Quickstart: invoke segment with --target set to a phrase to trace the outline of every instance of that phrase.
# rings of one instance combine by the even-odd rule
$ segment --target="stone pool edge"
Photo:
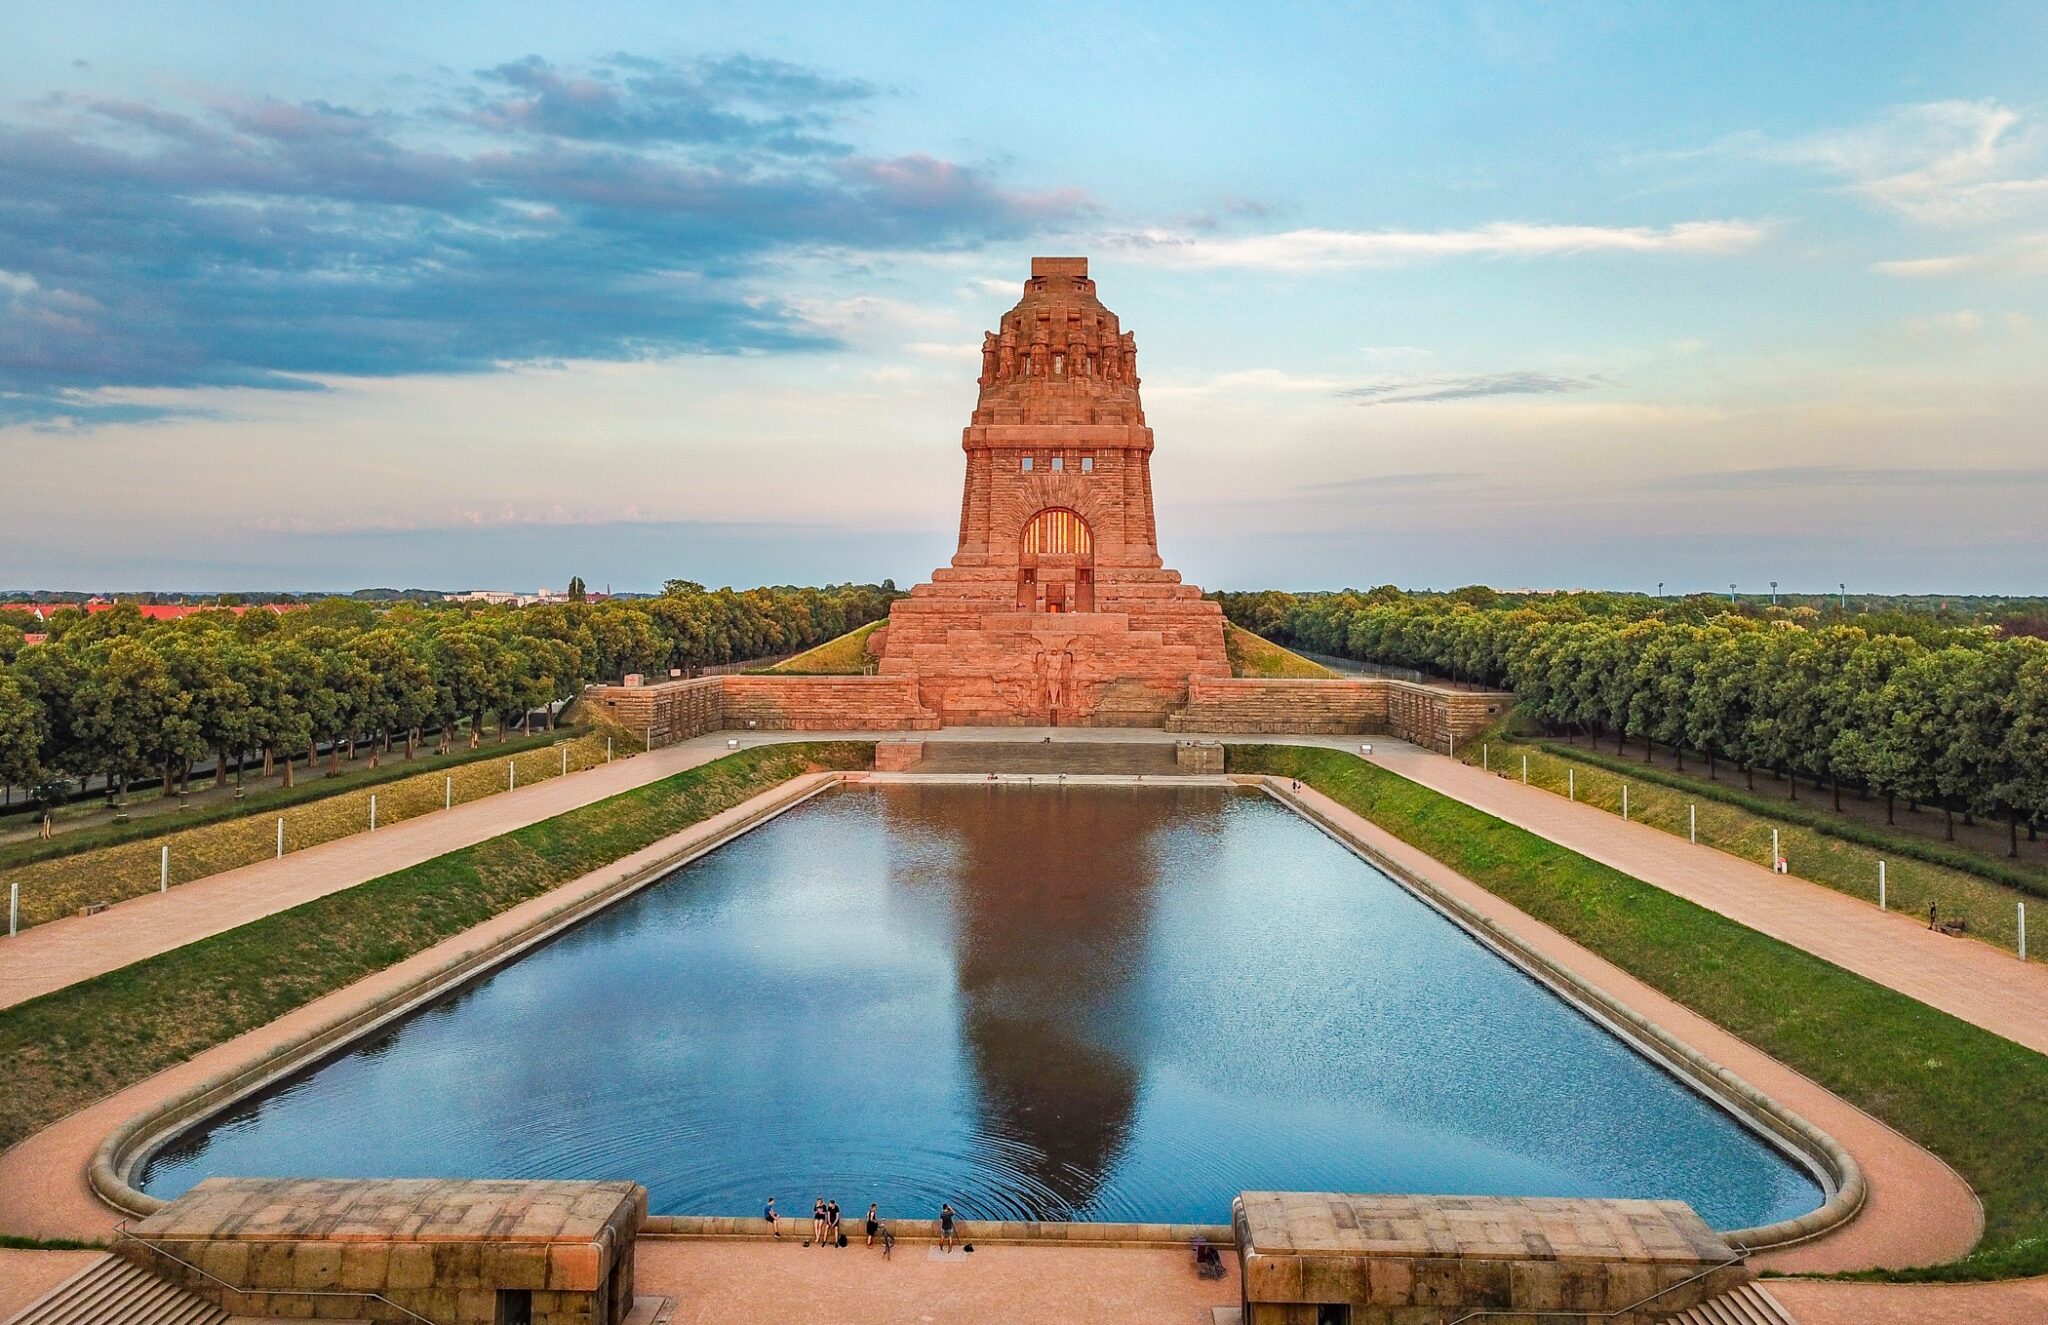
[[[94,1196],[122,1215],[147,1216],[169,1204],[133,1186],[129,1179],[150,1154],[199,1120],[327,1058],[334,1057],[373,1032],[481,978],[681,867],[826,791],[866,778],[864,771],[835,771],[798,775],[751,798],[760,803],[731,822],[617,878],[555,906],[516,931],[451,958],[411,982],[334,1016],[319,1026],[138,1112],[113,1130],[96,1149],[85,1173]],[[559,886],[573,890],[580,879]]]
[[[1867,1180],[1853,1155],[1824,1130],[1622,1002],[1541,953],[1526,942],[1363,841],[1288,789],[1288,779],[1266,774],[1235,775],[1239,784],[1256,786],[1376,868],[1480,942],[1655,1063],[1778,1145],[1822,1181],[1827,1198],[1819,1208],[1791,1219],[1751,1228],[1716,1232],[1744,1253],[1778,1249],[1821,1237],[1851,1220],[1869,1199]]]
[[[166,1204],[127,1181],[149,1154],[199,1120],[354,1044],[376,1030],[476,980],[692,861],[827,790],[850,784],[925,781],[982,782],[984,777],[827,772],[800,776],[759,794],[764,803],[712,833],[555,908],[513,934],[451,959],[419,979],[135,1115],[107,1136],[88,1165],[88,1184],[100,1200],[123,1215],[148,1215]],[[1785,1247],[1827,1234],[1856,1215],[1868,1194],[1856,1160],[1828,1134],[1622,1003],[1606,995],[1365,843],[1286,791],[1285,780],[1267,775],[1094,775],[1070,779],[1075,783],[1221,784],[1257,787],[1378,869],[1474,938],[1675,1076],[1778,1144],[1831,1189],[1822,1207],[1788,1221],[1721,1234],[1746,1252]],[[961,1220],[962,1241],[1013,1244],[1037,1243],[1120,1248],[1184,1248],[1197,1236],[1226,1247],[1234,1238],[1229,1224],[1195,1224]],[[641,1231],[660,1238],[749,1241],[772,1238],[759,1216],[649,1216]],[[936,1240],[925,1220],[895,1226],[902,1241]]]

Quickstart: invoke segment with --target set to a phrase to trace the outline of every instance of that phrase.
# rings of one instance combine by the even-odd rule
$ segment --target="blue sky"
[[[1703,589],[1742,585],[2048,592],[2048,11],[2037,5],[1645,5],[1119,6],[1059,11],[978,7],[15,3],[0,18],[0,586],[77,588],[601,585],[921,578],[948,555],[979,334],[1011,303],[1032,253],[1082,253],[1141,348],[1165,556],[1211,587],[1497,584]]]

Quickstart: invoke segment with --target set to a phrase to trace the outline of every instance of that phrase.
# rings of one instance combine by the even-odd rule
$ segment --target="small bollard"
[[[1887,887],[1886,874],[1886,862],[1881,859],[1878,863],[1878,903],[1881,910],[1888,910],[1886,891]]]
[[[1689,807],[1689,843],[1697,845],[1697,822],[1696,803],[1691,803]]]
[[[12,937],[18,932],[19,882],[10,882],[9,920],[9,936]]]
[[[167,892],[168,887],[169,859],[169,848],[166,844],[161,850],[160,857],[160,892]]]
[[[452,808],[452,776],[444,778],[444,809]]]
[[[1568,768],[1568,799],[1575,802],[1575,769]]]
[[[566,745],[561,748],[560,775],[566,776],[568,769],[568,749]]]
[[[1774,872],[1785,873],[1784,863],[1780,848],[1780,836],[1779,831],[1775,826],[1772,830],[1771,865]]]
[[[369,801],[369,831],[374,832],[377,827],[377,794],[371,793]]]
[[[2025,962],[2027,954],[2026,933],[2026,911],[2025,902],[2017,903],[2018,949],[2018,958]]]
[[[1626,822],[1630,817],[1629,792],[1628,784],[1624,783],[1621,789],[1621,815]]]
[[[1448,757],[1456,759],[1455,746],[1455,732],[1451,731],[1448,736]]]
[[[644,749],[650,751],[654,748],[652,738],[652,727],[650,723],[646,729],[646,735]]]
[[[276,823],[276,858],[281,859],[285,852],[284,838],[285,834],[285,822],[283,816],[278,816]]]
[[[507,768],[508,770],[508,790],[516,789],[516,765],[513,761],[508,760]]]
[[[606,739],[605,761],[608,765],[612,760],[612,738],[608,735]]]
[[[1490,772],[1490,746],[1486,743],[1482,743],[1482,770]]]
[[[1529,779],[1528,756],[1524,754],[1521,760],[1521,779],[1524,786],[1528,785]]]

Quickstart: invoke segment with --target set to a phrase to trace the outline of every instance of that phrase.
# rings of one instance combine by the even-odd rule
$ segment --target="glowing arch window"
[[[1033,517],[1024,531],[1023,546],[1027,553],[1087,556],[1092,552],[1092,541],[1088,525],[1076,512],[1062,508],[1052,508],[1041,511]]]

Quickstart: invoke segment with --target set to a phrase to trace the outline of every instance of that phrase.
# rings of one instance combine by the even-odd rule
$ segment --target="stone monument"
[[[1084,257],[1034,258],[1022,298],[982,340],[979,399],[962,439],[966,459],[957,548],[950,564],[895,604],[878,648],[882,676],[916,677],[919,703],[946,725],[1160,725],[1187,702],[1191,677],[1229,678],[1221,610],[1161,563],[1149,466],[1154,440],[1140,403],[1137,340],[1099,300]]]

